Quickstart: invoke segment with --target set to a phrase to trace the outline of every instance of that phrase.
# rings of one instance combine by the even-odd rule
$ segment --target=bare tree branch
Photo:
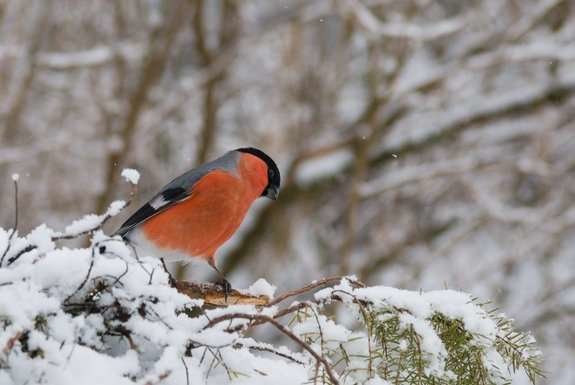
[[[168,5],[168,13],[161,31],[153,31],[149,38],[149,50],[143,61],[136,88],[130,97],[128,110],[119,132],[122,142],[122,147],[110,153],[107,161],[105,175],[105,188],[96,200],[96,211],[100,212],[111,199],[116,190],[117,182],[114,171],[125,162],[131,151],[134,137],[137,131],[139,116],[145,106],[149,92],[161,77],[175,39],[188,13],[186,2],[178,1]]]

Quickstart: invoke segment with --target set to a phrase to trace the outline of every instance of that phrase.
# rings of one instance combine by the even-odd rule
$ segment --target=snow
[[[130,168],[126,168],[122,170],[121,176],[125,178],[126,181],[134,185],[137,185],[139,181],[140,177],[140,173],[135,169]]]
[[[106,213],[107,216],[115,216],[119,214],[122,209],[126,206],[126,202],[122,200],[118,200],[111,203]]]
[[[315,341],[320,343],[325,347],[335,349],[340,343],[348,341],[352,333],[343,326],[335,323],[334,321],[327,318],[324,315],[318,314],[313,317],[308,318],[306,321],[299,323],[293,328],[294,333],[300,336],[307,336],[312,335],[319,338]]]
[[[57,234],[60,236],[75,236],[99,228],[107,218],[117,215],[126,205],[126,201],[119,200],[111,203],[106,212],[102,215],[90,214],[86,215],[80,219],[74,221],[66,227],[63,234]]]
[[[187,298],[171,287],[159,259],[146,257],[136,260],[128,246],[120,239],[107,237],[101,230],[94,231],[90,247],[75,249],[59,246],[56,238],[65,234],[77,234],[99,226],[104,216],[117,214],[125,203],[120,201],[112,203],[104,215],[88,215],[66,227],[65,233],[59,233],[42,224],[25,237],[15,236],[7,253],[8,258],[27,245],[35,245],[36,249],[7,266],[0,267],[0,312],[3,322],[0,326],[1,357],[7,365],[0,370],[0,380],[7,384],[41,383],[64,385],[78,384],[93,385],[105,383],[123,384],[145,383],[179,384],[186,383],[186,379],[195,384],[213,383],[227,383],[231,381],[227,370],[234,370],[247,376],[237,383],[264,384],[272,378],[277,383],[293,384],[306,382],[309,374],[305,366],[250,350],[261,346],[257,341],[224,331],[228,323],[205,329],[208,320],[230,312],[274,316],[276,308],[258,309],[254,306],[238,305],[205,311],[206,317],[190,318],[182,310],[200,307],[204,301]],[[255,294],[273,296],[276,288],[261,278],[246,291]],[[261,345],[306,363],[308,358],[285,347],[277,348],[270,345]],[[81,303],[95,305],[99,310],[88,312],[73,309]],[[0,247],[7,244],[9,232],[0,228]],[[214,368],[213,361],[225,359],[227,369],[221,366]],[[190,358],[185,355],[188,344],[196,345]],[[129,331],[129,339],[122,337],[122,330]],[[207,360],[200,360],[201,354],[208,354]],[[27,346],[24,351],[22,340],[24,335]],[[32,358],[30,351],[40,352]],[[111,328],[120,332],[108,334]],[[103,254],[99,246],[106,244]],[[99,290],[98,282],[105,285]],[[92,300],[84,302],[87,295]],[[203,346],[213,350],[206,352]],[[291,375],[281,374],[287,370]],[[119,318],[118,311],[125,315]]]
[[[37,56],[40,65],[59,70],[77,67],[85,67],[102,65],[112,60],[118,55],[130,60],[137,59],[142,55],[142,48],[133,44],[121,43],[114,47],[102,46],[98,46],[85,50],[73,52],[43,52]]]
[[[364,198],[384,193],[404,186],[410,183],[461,173],[462,174],[483,167],[507,160],[511,158],[512,154],[501,153],[500,149],[485,149],[487,150],[478,151],[459,158],[454,158],[444,161],[437,161],[433,163],[426,163],[414,166],[403,167],[398,171],[391,171],[383,177],[372,180],[363,184],[359,190]],[[392,154],[392,157],[397,158],[397,154]]]
[[[390,385],[390,383],[378,377],[374,377],[365,383],[365,385]]]
[[[97,227],[101,222],[101,216],[94,214],[86,215],[80,219],[74,220],[71,224],[66,227],[64,231],[66,234],[70,234],[74,235],[79,234],[93,228]]]
[[[37,245],[39,252],[45,252],[49,251],[53,249],[55,245],[52,239],[54,232],[50,229],[44,224],[42,224],[36,228],[31,231],[27,236],[27,240],[32,244]]]
[[[420,40],[432,40],[454,32],[464,27],[465,23],[464,18],[457,18],[445,20],[431,26],[421,26],[418,24],[396,23],[383,23],[364,5],[360,1],[354,0],[349,0],[346,4],[355,14],[361,26],[375,35],[398,38],[404,38]]]
[[[2,252],[2,254],[7,247],[10,234],[9,231],[3,230],[5,229],[0,228],[0,249]]]
[[[9,362],[14,383],[19,384],[42,378],[49,384],[99,384],[103,383],[134,384],[128,377],[140,374],[144,368],[140,367],[139,354],[125,346],[111,355],[88,346],[102,346],[97,330],[104,331],[104,314],[91,314],[88,318],[83,315],[73,316],[63,311],[66,299],[78,289],[87,273],[91,260],[95,258],[92,270],[93,277],[122,277],[122,285],[114,288],[116,301],[105,292],[95,299],[103,304],[113,305],[117,301],[122,301],[124,306],[136,310],[142,303],[151,306],[142,295],[158,297],[159,301],[148,310],[153,314],[151,321],[132,316],[126,324],[133,332],[133,338],[141,347],[147,343],[181,346],[186,340],[181,328],[176,330],[169,324],[181,322],[189,328],[194,322],[183,322],[174,312],[175,307],[188,303],[188,299],[167,286],[167,275],[156,273],[151,281],[146,271],[130,255],[130,249],[121,242],[106,239],[108,245],[115,244],[114,251],[116,255],[94,257],[90,249],[55,249],[52,242],[43,243],[44,255],[36,264],[25,263],[20,260],[16,262],[9,281],[4,281],[4,274],[0,275],[4,285],[0,291],[0,313],[12,322],[10,327],[2,333],[0,343],[5,347],[8,340],[25,330],[30,330],[28,340],[29,349],[36,347],[42,350],[45,359],[31,359],[25,354],[9,354]],[[28,238],[49,240],[53,232],[43,225],[34,230]],[[39,332],[35,326],[38,314],[46,318],[46,334]],[[147,260],[143,263],[151,270],[160,268],[157,260]],[[139,295],[135,291],[142,288],[152,290],[141,290]],[[163,319],[165,324],[156,320]],[[222,341],[222,334],[217,338]]]
[[[421,337],[420,342],[422,351],[426,353],[426,359],[428,360],[428,364],[425,369],[427,375],[433,375],[444,376],[444,369],[445,365],[444,360],[447,356],[447,352],[444,345],[431,324],[431,323],[423,319],[419,319],[408,313],[399,314],[400,321],[404,328],[413,327],[416,333]]]
[[[326,300],[334,293],[340,292],[349,294],[356,298],[372,302],[379,306],[389,306],[405,310],[418,319],[428,319],[436,313],[440,313],[450,318],[461,320],[469,331],[489,339],[495,338],[498,329],[494,320],[490,318],[485,310],[473,302],[472,298],[469,294],[453,290],[441,290],[425,292],[410,291],[391,287],[377,286],[353,289],[349,280],[343,280],[342,283],[332,288],[327,288],[317,292],[314,297],[319,300]],[[343,300],[351,300],[351,296],[343,296]]]
[[[135,258],[130,247],[117,237],[108,237],[99,228],[105,219],[118,214],[126,204],[117,200],[101,215],[87,215],[67,226],[64,233],[58,233],[43,223],[25,236],[14,236],[6,253],[9,258],[32,244],[34,249],[0,268],[0,332],[1,360],[5,363],[0,370],[1,384],[21,385],[40,382],[51,385],[148,384],[251,384],[305,384],[315,375],[316,360],[306,351],[261,342],[230,329],[247,326],[251,320],[237,318],[210,325],[218,317],[233,314],[275,316],[279,308],[238,305],[209,309],[200,309],[204,301],[189,298],[170,286],[168,276],[157,258],[145,257]],[[447,353],[441,340],[431,324],[430,317],[437,313],[462,321],[472,335],[481,335],[487,348],[499,331],[494,322],[467,294],[451,290],[415,292],[388,287],[356,287],[356,277],[347,277],[335,286],[318,291],[314,298],[318,303],[308,308],[287,326],[319,355],[335,362],[343,348],[348,358],[349,376],[342,380],[342,384],[387,384],[368,370],[366,357],[375,345],[364,331],[354,331],[318,311],[335,296],[340,296],[345,306],[357,313],[357,300],[372,304],[373,308],[396,311],[402,328],[412,328],[419,336],[427,374],[443,376]],[[91,244],[83,249],[58,246],[59,236],[91,233]],[[272,299],[277,288],[261,277],[245,291],[253,295],[265,295]],[[502,368],[504,364],[494,349],[488,349],[487,361]],[[0,246],[6,247],[10,233],[0,228]],[[202,315],[193,317],[187,315],[190,310]]]
[[[306,369],[299,365],[292,364],[279,360],[267,358],[262,358],[255,361],[247,351],[236,351],[225,356],[226,360],[232,361],[232,367],[243,375],[238,376],[238,380],[232,382],[235,385],[267,385],[271,384],[278,385],[286,385],[303,384],[308,383],[309,375]],[[212,382],[215,384],[227,383],[226,378],[221,378],[221,382],[217,381]],[[255,377],[256,372],[261,374]]]
[[[474,337],[474,344],[485,347],[487,352],[495,357],[501,358],[492,348],[499,331],[495,320],[489,316],[485,310],[474,302],[469,294],[452,290],[441,290],[426,292],[418,292],[382,286],[355,288],[351,285],[355,278],[344,279],[339,285],[318,291],[314,296],[317,301],[330,302],[333,296],[337,296],[345,302],[352,303],[359,300],[368,302],[377,308],[387,309],[380,317],[391,317],[397,313],[403,329],[412,327],[420,337],[422,351],[426,355],[428,364],[425,369],[427,374],[442,376],[451,375],[444,370],[445,366],[444,360],[447,356],[447,351],[431,322],[431,317],[436,314],[441,314],[446,317],[462,321],[465,327]],[[310,332],[303,326],[298,325],[297,331]],[[406,341],[402,341],[399,349],[406,349]],[[497,361],[498,367],[505,367]],[[325,327],[322,333],[326,334]]]
[[[353,158],[353,154],[349,150],[345,150],[337,151],[329,155],[318,158],[307,160],[297,168],[296,181],[301,184],[305,185],[313,182],[320,178],[333,175],[340,173],[343,168],[350,163]]]
[[[255,282],[247,289],[247,293],[254,296],[259,296],[261,295],[266,296],[271,299],[273,298],[276,290],[276,287],[272,285],[262,278],[260,278]]]

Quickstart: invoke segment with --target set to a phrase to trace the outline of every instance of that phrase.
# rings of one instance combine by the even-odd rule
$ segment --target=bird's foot
[[[177,288],[177,282],[175,278],[168,272],[168,282],[171,288]]]
[[[167,267],[163,258],[161,260],[165,273],[166,272],[168,276],[168,282],[171,288],[176,288],[176,280],[172,275],[167,268]]]
[[[227,302],[228,295],[231,294],[232,290],[232,287],[230,283],[225,279],[220,280],[222,281],[217,282],[217,285],[221,286],[224,294],[224,300]]]

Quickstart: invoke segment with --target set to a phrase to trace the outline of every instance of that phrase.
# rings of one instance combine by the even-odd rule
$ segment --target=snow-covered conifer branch
[[[42,381],[49,384],[205,384],[209,383],[266,384],[273,383],[302,384],[311,381],[321,384],[499,384],[509,380],[509,371],[524,370],[533,382],[540,375],[539,356],[531,337],[514,329],[509,319],[490,311],[467,294],[446,290],[423,293],[384,287],[367,287],[352,277],[327,277],[261,302],[215,306],[202,298],[190,298],[186,292],[194,283],[171,286],[159,260],[148,256],[134,256],[130,247],[117,237],[108,237],[99,228],[126,205],[117,201],[102,215],[87,216],[58,233],[43,224],[26,236],[10,238],[10,231],[0,229],[0,248],[10,246],[6,257],[13,262],[0,267],[0,384],[16,385]],[[264,342],[245,334],[255,328],[266,330],[296,344],[294,348]],[[60,240],[78,237],[84,234],[91,234],[91,244],[88,248],[70,249],[57,245]],[[263,291],[273,296],[273,288],[261,281],[241,295],[256,297]],[[346,308],[347,320],[330,316],[325,307],[331,303]],[[309,297],[304,302],[287,302],[301,296]]]

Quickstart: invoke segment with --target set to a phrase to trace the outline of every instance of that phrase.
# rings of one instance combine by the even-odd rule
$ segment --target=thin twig
[[[276,313],[273,317],[275,320],[284,316],[300,310],[306,307],[310,307],[315,304],[319,304],[321,302],[316,300],[311,300],[313,301],[300,302],[287,308],[281,310]],[[229,327],[224,330],[230,333],[238,332],[247,327],[244,325],[238,325],[233,328]],[[259,321],[255,320],[247,326],[250,328],[266,323],[263,321]],[[220,322],[219,320],[220,316],[211,320],[207,327],[210,327]],[[340,300],[337,297],[336,300]],[[230,321],[234,321],[231,318]]]
[[[21,250],[15,255],[8,259],[7,263],[8,267],[10,265],[17,260],[23,255],[33,250],[37,249],[37,245],[27,245],[26,247]],[[1,266],[1,262],[0,264]]]
[[[278,296],[270,301],[267,306],[272,306],[277,304],[283,301],[288,298],[300,295],[316,288],[337,283],[339,283],[342,279],[347,278],[344,276],[333,276],[324,278],[314,281],[303,287],[286,292]],[[361,282],[357,281],[353,282],[359,286],[364,286]]]
[[[97,245],[97,244],[92,247],[91,254],[91,258],[89,268],[85,277],[77,289],[68,296],[63,302],[64,304],[68,302],[71,298],[83,288],[89,279],[91,273],[95,262],[95,249]]]
[[[186,375],[186,384],[189,385],[190,385],[189,378],[189,372],[187,364],[185,362],[184,357],[181,357],[181,360],[184,366]]]
[[[276,313],[275,312],[274,318],[280,318],[284,316],[300,310],[306,307],[310,307],[314,304],[318,304],[319,302],[320,301],[313,300],[312,301],[300,302],[297,303],[281,310]]]
[[[14,203],[15,207],[14,214],[14,222],[13,233],[17,231],[18,227],[18,220],[19,216],[18,205],[19,207],[18,200],[18,178],[14,178],[13,180],[14,184]]]
[[[0,259],[0,266],[2,266],[5,257],[10,249],[11,240],[12,236],[14,233],[14,231],[12,231],[11,235],[10,235],[3,253],[2,252],[2,256]]]
[[[291,361],[300,365],[305,365],[305,363],[287,354],[278,351],[271,348],[259,346],[244,346],[251,350],[261,351],[266,352],[268,352]],[[240,345],[240,347],[245,345],[238,344]]]
[[[273,318],[277,319],[293,313],[308,307],[318,306],[330,301],[336,301],[343,302],[342,298],[336,295],[332,295],[331,297],[321,300],[313,299],[303,302],[299,302],[278,311],[274,314]],[[228,328],[224,331],[231,333],[241,331],[247,325],[238,325],[232,328]],[[218,318],[226,316],[222,316],[211,319],[206,327],[210,327],[218,323],[223,321]],[[248,325],[251,328],[262,324],[266,322],[260,321],[255,321]],[[364,304],[360,301],[354,298],[353,302],[361,306]],[[353,296],[352,294],[345,292],[343,293]]]
[[[154,273],[155,268],[150,272],[147,270],[140,258],[137,251],[136,247],[129,240],[125,239],[123,239],[124,244],[128,246],[132,251],[135,258],[140,267],[149,275],[149,284],[151,284],[153,276],[153,271]]]
[[[14,215],[14,223],[12,231],[8,239],[6,247],[0,259],[0,267],[2,266],[5,258],[9,251],[10,250],[13,238],[17,231],[18,225],[18,219],[19,215],[18,206],[18,178],[13,177],[14,187],[14,204],[15,208]]]
[[[247,319],[253,321],[263,321],[264,323],[268,323],[272,325],[281,332],[299,345],[305,350],[313,356],[316,360],[322,364],[333,385],[338,385],[340,384],[329,363],[315,351],[306,343],[287,328],[274,319],[268,316],[260,314],[230,313],[220,317],[215,318],[209,323],[212,324],[217,320],[219,321],[214,323],[218,323],[231,318]],[[208,327],[207,325],[204,329]]]

